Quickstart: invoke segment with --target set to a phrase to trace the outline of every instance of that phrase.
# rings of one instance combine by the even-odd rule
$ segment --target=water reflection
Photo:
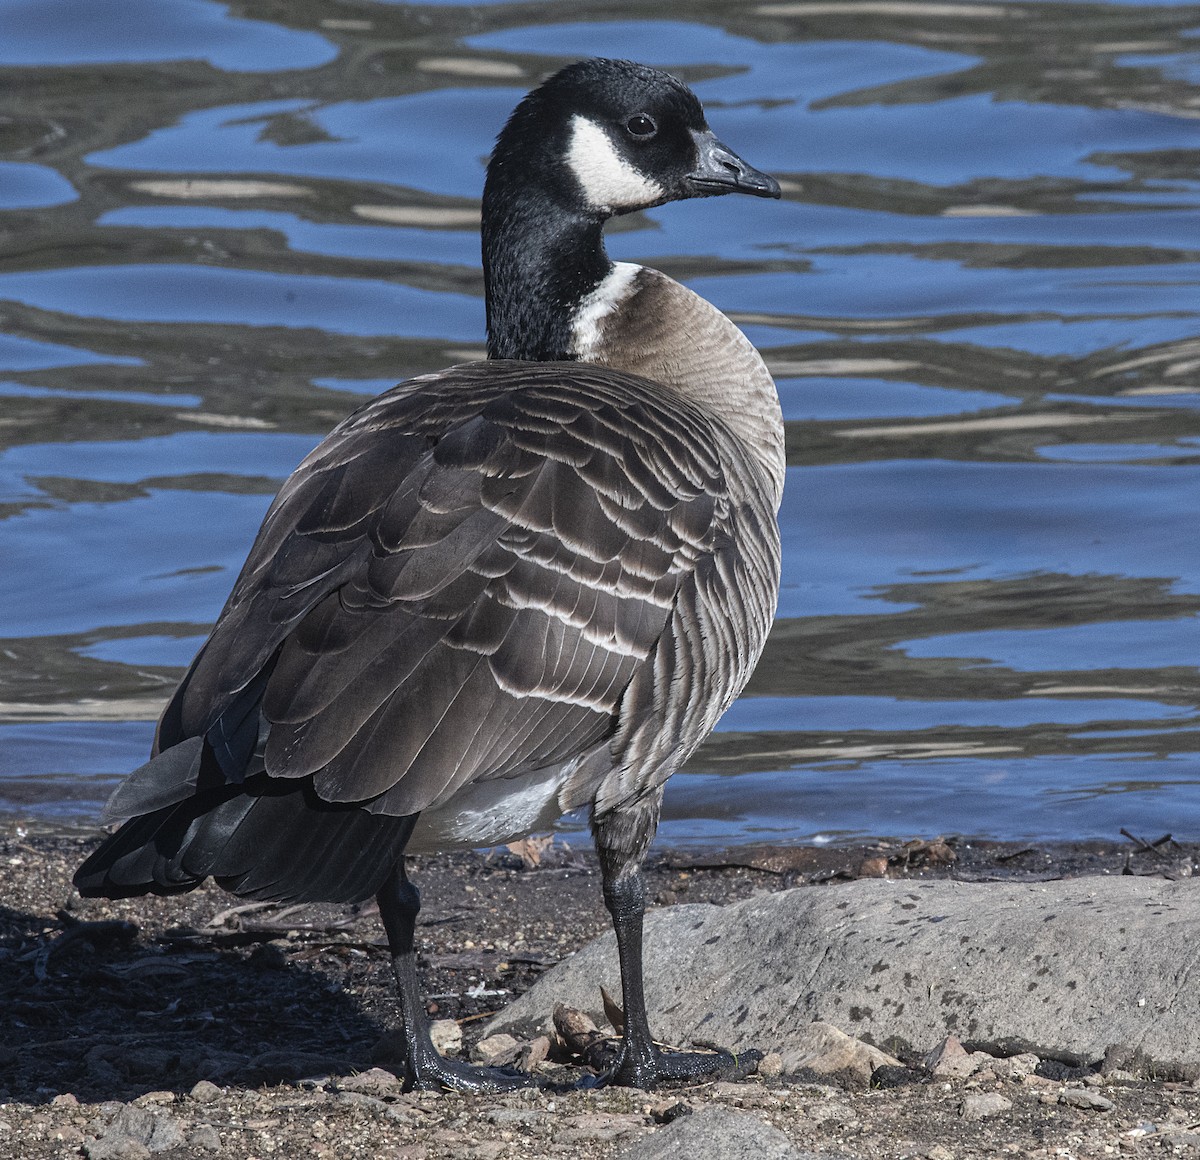
[[[351,13],[314,2],[1,0],[6,117],[0,121],[0,558],[0,812],[83,819],[119,773],[143,760],[157,708],[221,604],[274,489],[318,438],[371,391],[480,352],[483,313],[476,236],[483,157],[513,101],[536,77],[581,54],[630,55],[672,68],[697,87],[719,132],[783,181],[784,204],[688,203],[614,222],[610,251],[682,278],[734,316],[763,350],[782,386],[791,466],[783,514],[786,571],[778,623],[752,687],[671,791],[664,837],[675,842],[946,831],[1013,837],[1112,834],[1121,826],[1200,837],[1198,690],[1200,395],[1200,5],[825,0],[678,6],[667,21],[645,2],[557,4],[357,4]]]

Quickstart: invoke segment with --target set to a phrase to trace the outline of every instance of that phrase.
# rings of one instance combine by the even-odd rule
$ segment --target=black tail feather
[[[74,876],[76,886],[84,896],[125,897],[147,893],[172,894],[192,890],[211,874],[223,888],[243,897],[284,902],[358,902],[376,893],[402,856],[416,819],[370,813],[356,806],[325,802],[316,795],[309,778],[286,782],[259,774],[240,784],[207,789],[183,801],[126,822],[87,859]]]

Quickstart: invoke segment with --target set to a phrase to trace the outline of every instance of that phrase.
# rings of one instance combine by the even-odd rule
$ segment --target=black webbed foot
[[[649,1052],[633,1052],[624,1047],[613,1068],[600,1076],[600,1083],[607,1085],[627,1086],[650,1090],[664,1083],[696,1081],[710,1079],[737,1080],[754,1073],[763,1053],[754,1049],[735,1055],[720,1049],[702,1052],[667,1051],[653,1046]]]
[[[499,1093],[537,1086],[536,1080],[529,1074],[512,1069],[468,1064],[462,1061],[444,1057],[434,1050],[430,1053],[413,1053],[404,1064],[404,1090],[452,1090],[464,1093]]]

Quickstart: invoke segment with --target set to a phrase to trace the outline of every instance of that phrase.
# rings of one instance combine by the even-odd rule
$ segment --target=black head
[[[753,169],[715,138],[707,125],[700,102],[687,86],[669,74],[627,61],[596,58],[577,62],[554,74],[520,103],[499,136],[488,174],[489,193],[515,184],[528,191],[534,188],[560,206],[599,219],[676,200],[736,192],[779,198],[779,186],[772,178]]]

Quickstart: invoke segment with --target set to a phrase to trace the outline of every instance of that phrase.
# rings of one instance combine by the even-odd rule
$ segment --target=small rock
[[[808,1109],[808,1113],[814,1121],[824,1129],[826,1125],[833,1125],[840,1129],[855,1120],[854,1113],[850,1107],[832,1099],[813,1106]]]
[[[105,1135],[126,1135],[144,1144],[148,1144],[154,1131],[154,1116],[148,1111],[131,1104],[124,1104],[119,1106],[109,1125]]]
[[[174,1103],[175,1097],[173,1092],[161,1090],[148,1092],[136,1098],[133,1102],[136,1107],[145,1107],[167,1105]]]
[[[189,1094],[191,1099],[200,1103],[210,1103],[220,1098],[223,1093],[221,1088],[208,1080],[202,1079],[193,1086]]]
[[[1129,1073],[1139,1077],[1147,1076],[1153,1067],[1151,1059],[1144,1050],[1129,1044],[1111,1044],[1106,1048],[1101,1066],[1101,1074],[1110,1075],[1117,1071]]]
[[[618,1160],[681,1160],[686,1157],[718,1157],[722,1160],[801,1160],[804,1155],[798,1152],[782,1132],[755,1115],[735,1112],[717,1105],[698,1108],[692,1115],[680,1117],[669,1125],[631,1143],[618,1153]]]
[[[528,1073],[532,1072],[547,1059],[550,1048],[550,1041],[548,1037],[543,1035],[536,1038],[522,1046],[518,1055],[516,1062],[518,1069]]]
[[[449,1055],[455,1055],[461,1051],[463,1044],[463,1038],[461,1026],[454,1019],[441,1019],[432,1021],[430,1025],[430,1036],[436,1050],[444,1056]]]
[[[555,1126],[554,1139],[556,1143],[574,1144],[592,1141],[607,1142],[644,1127],[645,1121],[641,1114],[597,1112],[568,1117]]]
[[[993,1059],[990,1064],[990,1068],[999,1079],[1022,1080],[1027,1076],[1033,1074],[1040,1061],[1039,1057],[1032,1053],[1024,1053],[1013,1056]]]
[[[122,1133],[108,1132],[98,1140],[84,1141],[84,1151],[89,1160],[148,1160],[151,1154],[146,1144]]]
[[[393,1073],[382,1068],[374,1067],[350,1076],[338,1077],[336,1083],[340,1092],[364,1094],[377,1097],[382,1095],[397,1094],[402,1087],[402,1081]]]
[[[376,1112],[382,1112],[388,1110],[389,1106],[380,1098],[357,1091],[339,1091],[335,1098],[337,1103],[348,1106],[364,1108]]]
[[[650,1114],[655,1123],[663,1125],[671,1123],[682,1116],[693,1114],[694,1108],[685,1101],[675,1100],[665,1100],[651,1107]]]
[[[479,1041],[471,1050],[471,1060],[489,1066],[503,1066],[516,1060],[523,1045],[512,1036],[507,1034],[499,1034]]]
[[[1058,1086],[1058,1081],[1053,1080],[1035,1073],[1031,1073],[1021,1077],[1020,1082],[1023,1086],[1032,1087],[1040,1087],[1045,1088]]]
[[[129,1140],[151,1153],[166,1151],[184,1143],[184,1135],[178,1120],[166,1111],[150,1111],[134,1104],[120,1105],[106,1131],[96,1144],[113,1148],[112,1156],[140,1155],[136,1150],[130,1152],[124,1141]]]
[[[1101,1111],[1108,1111],[1114,1108],[1114,1102],[1097,1092],[1084,1088],[1066,1088],[1059,1094],[1057,1102],[1064,1105],[1082,1109]]]
[[[946,1037],[936,1048],[925,1057],[925,1064],[934,1077],[951,1079],[968,1077],[978,1070],[982,1064],[995,1062],[985,1053],[967,1053],[958,1038],[952,1035]]]
[[[757,1071],[759,1076],[769,1079],[777,1078],[782,1074],[784,1065],[782,1055],[777,1052],[769,1052],[759,1063]]]
[[[77,1150],[84,1142],[84,1133],[77,1127],[73,1125],[67,1125],[54,1129],[51,1133],[51,1138],[54,1142],[64,1144]]]
[[[488,1111],[485,1116],[486,1122],[495,1125],[517,1124],[521,1125],[535,1123],[543,1119],[544,1113],[535,1109],[518,1107],[500,1107]]]
[[[185,1140],[182,1128],[178,1120],[174,1116],[164,1113],[160,1113],[154,1116],[154,1126],[148,1145],[151,1152],[156,1153],[169,1150],[183,1144]]]
[[[962,1118],[968,1120],[978,1120],[1001,1114],[1010,1110],[1013,1106],[1012,1101],[997,1093],[985,1093],[977,1092],[966,1095],[959,1107],[959,1113]]]
[[[941,1144],[935,1144],[930,1147],[924,1153],[926,1160],[953,1160],[953,1154],[950,1149]]]
[[[805,1026],[793,1040],[783,1045],[780,1052],[784,1072],[791,1074],[804,1069],[823,1075],[846,1075],[864,1087],[869,1084],[873,1070],[882,1065],[901,1066],[900,1061],[880,1050],[851,1037],[832,1025],[821,1022],[814,1022]]]
[[[1164,1151],[1168,1149],[1177,1152],[1183,1151],[1184,1149],[1193,1150],[1200,1149],[1200,1132],[1188,1131],[1167,1131],[1158,1136]]]
[[[217,1131],[212,1125],[203,1124],[196,1127],[189,1135],[187,1139],[188,1145],[195,1149],[212,1152],[219,1152],[222,1148],[220,1137]]]

